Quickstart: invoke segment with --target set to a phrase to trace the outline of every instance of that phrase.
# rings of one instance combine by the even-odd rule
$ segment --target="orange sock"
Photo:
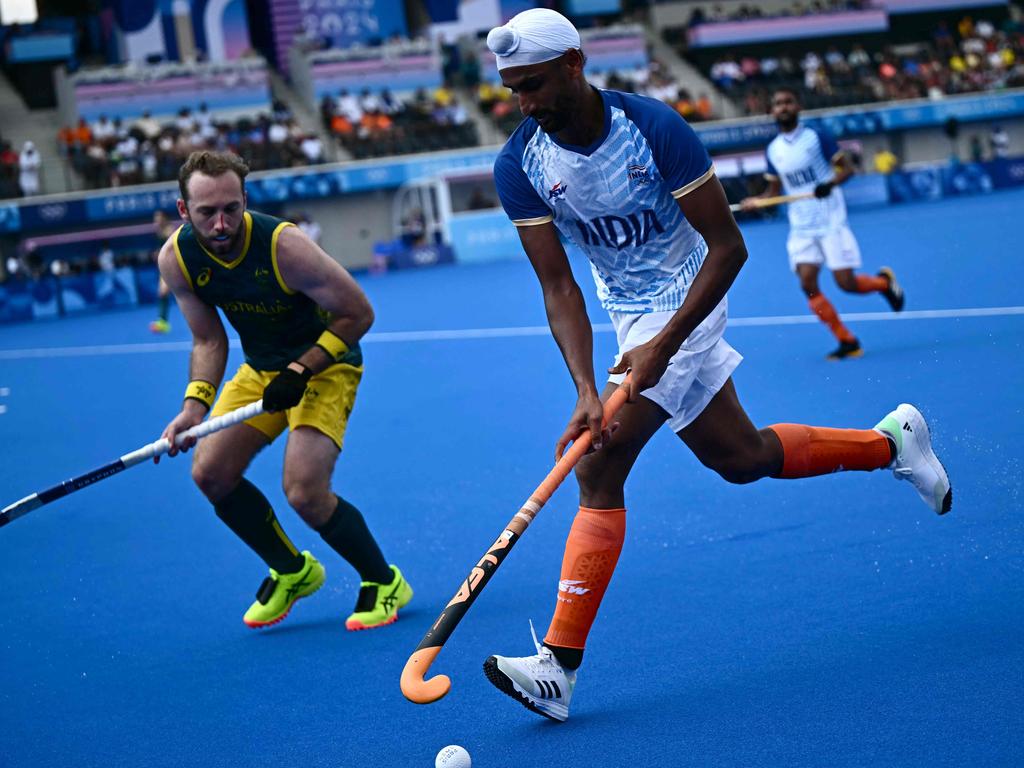
[[[580,507],[567,539],[555,612],[545,638],[545,644],[568,648],[583,649],[590,629],[596,617],[597,611],[615,568],[623,543],[625,532],[626,512],[624,508],[603,510]]]
[[[855,470],[870,471],[887,466],[892,462],[889,439],[872,430],[839,429],[793,424],[776,424],[769,427],[775,432],[782,444],[784,455],[782,472],[775,477],[787,479],[817,476],[834,472]]]
[[[855,275],[857,293],[884,292],[889,286],[889,281],[885,278],[881,276]]]
[[[854,336],[841,321],[838,314],[829,300],[823,294],[819,293],[809,299],[809,305],[811,309],[831,331],[840,342],[852,342],[856,340]]]

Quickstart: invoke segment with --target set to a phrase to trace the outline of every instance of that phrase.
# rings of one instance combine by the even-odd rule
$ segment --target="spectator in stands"
[[[153,118],[149,110],[144,110],[140,119],[135,123],[133,127],[139,130],[147,139],[154,139],[160,135],[161,131],[161,127],[158,121]]]
[[[742,70],[734,58],[730,56],[726,56],[721,59],[712,66],[710,73],[712,81],[721,89],[727,91],[731,90],[736,83],[742,82],[744,78]]]
[[[996,158],[1005,158],[1009,156],[1010,152],[1010,136],[1002,125],[994,125],[991,130],[989,139],[993,157]]]
[[[158,160],[155,146],[152,141],[146,140],[141,144],[139,154],[139,164],[143,183],[152,183],[159,180],[158,171]]]
[[[322,227],[306,213],[302,212],[297,214],[293,220],[297,227],[315,243],[319,245],[322,235]]]
[[[79,121],[74,131],[74,143],[80,150],[84,151],[88,146],[92,144],[93,138],[93,134],[84,117],[79,119]]]
[[[874,170],[878,173],[888,175],[898,168],[899,164],[899,160],[897,156],[887,148],[882,148],[875,152],[873,160]]]
[[[339,94],[336,106],[336,112],[344,116],[352,125],[358,124],[364,114],[355,96],[349,93],[346,89],[342,89]]]
[[[20,195],[20,190],[18,184],[18,171],[19,155],[13,151],[10,141],[3,141],[0,145],[0,198],[16,197]]]
[[[321,139],[316,134],[309,134],[302,139],[300,145],[301,152],[306,164],[313,165],[324,162],[324,149]]]
[[[378,108],[370,112],[364,113],[360,122],[359,135],[362,137],[379,138],[381,135],[390,131],[393,124],[390,117],[382,113]]]
[[[186,107],[182,107],[179,111],[175,123],[176,126],[181,133],[191,134],[195,127],[195,122],[191,114],[191,110]]]
[[[699,117],[703,120],[707,120],[713,118],[713,110],[709,96],[705,93],[701,93],[696,104],[696,111]]]
[[[116,137],[116,130],[114,124],[105,114],[101,114],[92,127],[92,139],[99,142],[104,143],[111,141]]]
[[[382,111],[389,116],[393,116],[402,111],[404,106],[392,95],[389,89],[383,89],[379,96],[379,105]]]
[[[330,129],[333,134],[343,139],[354,134],[354,126],[343,113],[339,112],[331,117]]]
[[[214,120],[209,111],[206,102],[201,102],[195,115],[195,124],[202,130],[213,125]]]
[[[379,98],[367,88],[364,88],[359,95],[359,106],[363,113],[378,111],[383,111]]]
[[[41,157],[32,141],[26,141],[19,157],[19,185],[23,196],[39,195],[40,189]]]

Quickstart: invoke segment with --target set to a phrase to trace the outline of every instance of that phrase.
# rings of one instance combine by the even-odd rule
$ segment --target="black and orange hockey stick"
[[[405,697],[414,703],[427,704],[440,700],[451,688],[451,679],[444,675],[438,675],[428,680],[424,679],[428,669],[463,617],[513,547],[542,508],[582,456],[590,449],[591,433],[585,432],[573,443],[475,566],[408,660],[401,675],[401,689]],[[627,399],[627,390],[621,385],[604,404],[604,425],[608,424]]]
[[[170,448],[170,443],[165,439],[161,438],[96,469],[20,499],[0,510],[0,528],[38,508],[152,458],[164,455]],[[194,437],[198,439],[256,416],[263,412],[262,399],[220,416],[205,421],[176,436],[175,441],[179,446],[188,439]]]

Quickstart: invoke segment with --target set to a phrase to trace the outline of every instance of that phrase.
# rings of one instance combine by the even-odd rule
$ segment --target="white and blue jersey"
[[[647,312],[675,310],[680,306],[708,251],[705,241],[684,217],[676,200],[712,178],[713,170],[709,155],[691,127],[668,105],[650,98],[601,89],[605,112],[604,132],[590,147],[567,146],[541,130],[534,119],[526,118],[509,139],[495,162],[494,177],[503,208],[517,227],[553,222],[565,238],[575,243],[590,259],[600,301],[608,311]]]
[[[834,179],[833,161],[841,153],[836,141],[828,132],[799,125],[793,132],[778,134],[766,148],[767,164],[766,178],[780,180],[785,195],[812,193],[817,185]],[[837,186],[827,198],[795,201],[788,205],[788,213],[792,234],[802,236],[821,236],[846,223],[846,207],[842,191]]]

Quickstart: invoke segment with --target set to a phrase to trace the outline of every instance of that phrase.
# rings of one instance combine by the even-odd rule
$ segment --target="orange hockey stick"
[[[589,450],[591,443],[590,431],[583,433],[569,448],[479,561],[408,660],[401,675],[401,689],[406,698],[415,703],[426,704],[439,700],[451,689],[451,679],[444,675],[438,675],[428,680],[424,678],[430,666],[469,608],[526,529],[582,456]],[[615,414],[626,401],[626,389],[619,386],[604,405],[604,425],[609,424]]]

